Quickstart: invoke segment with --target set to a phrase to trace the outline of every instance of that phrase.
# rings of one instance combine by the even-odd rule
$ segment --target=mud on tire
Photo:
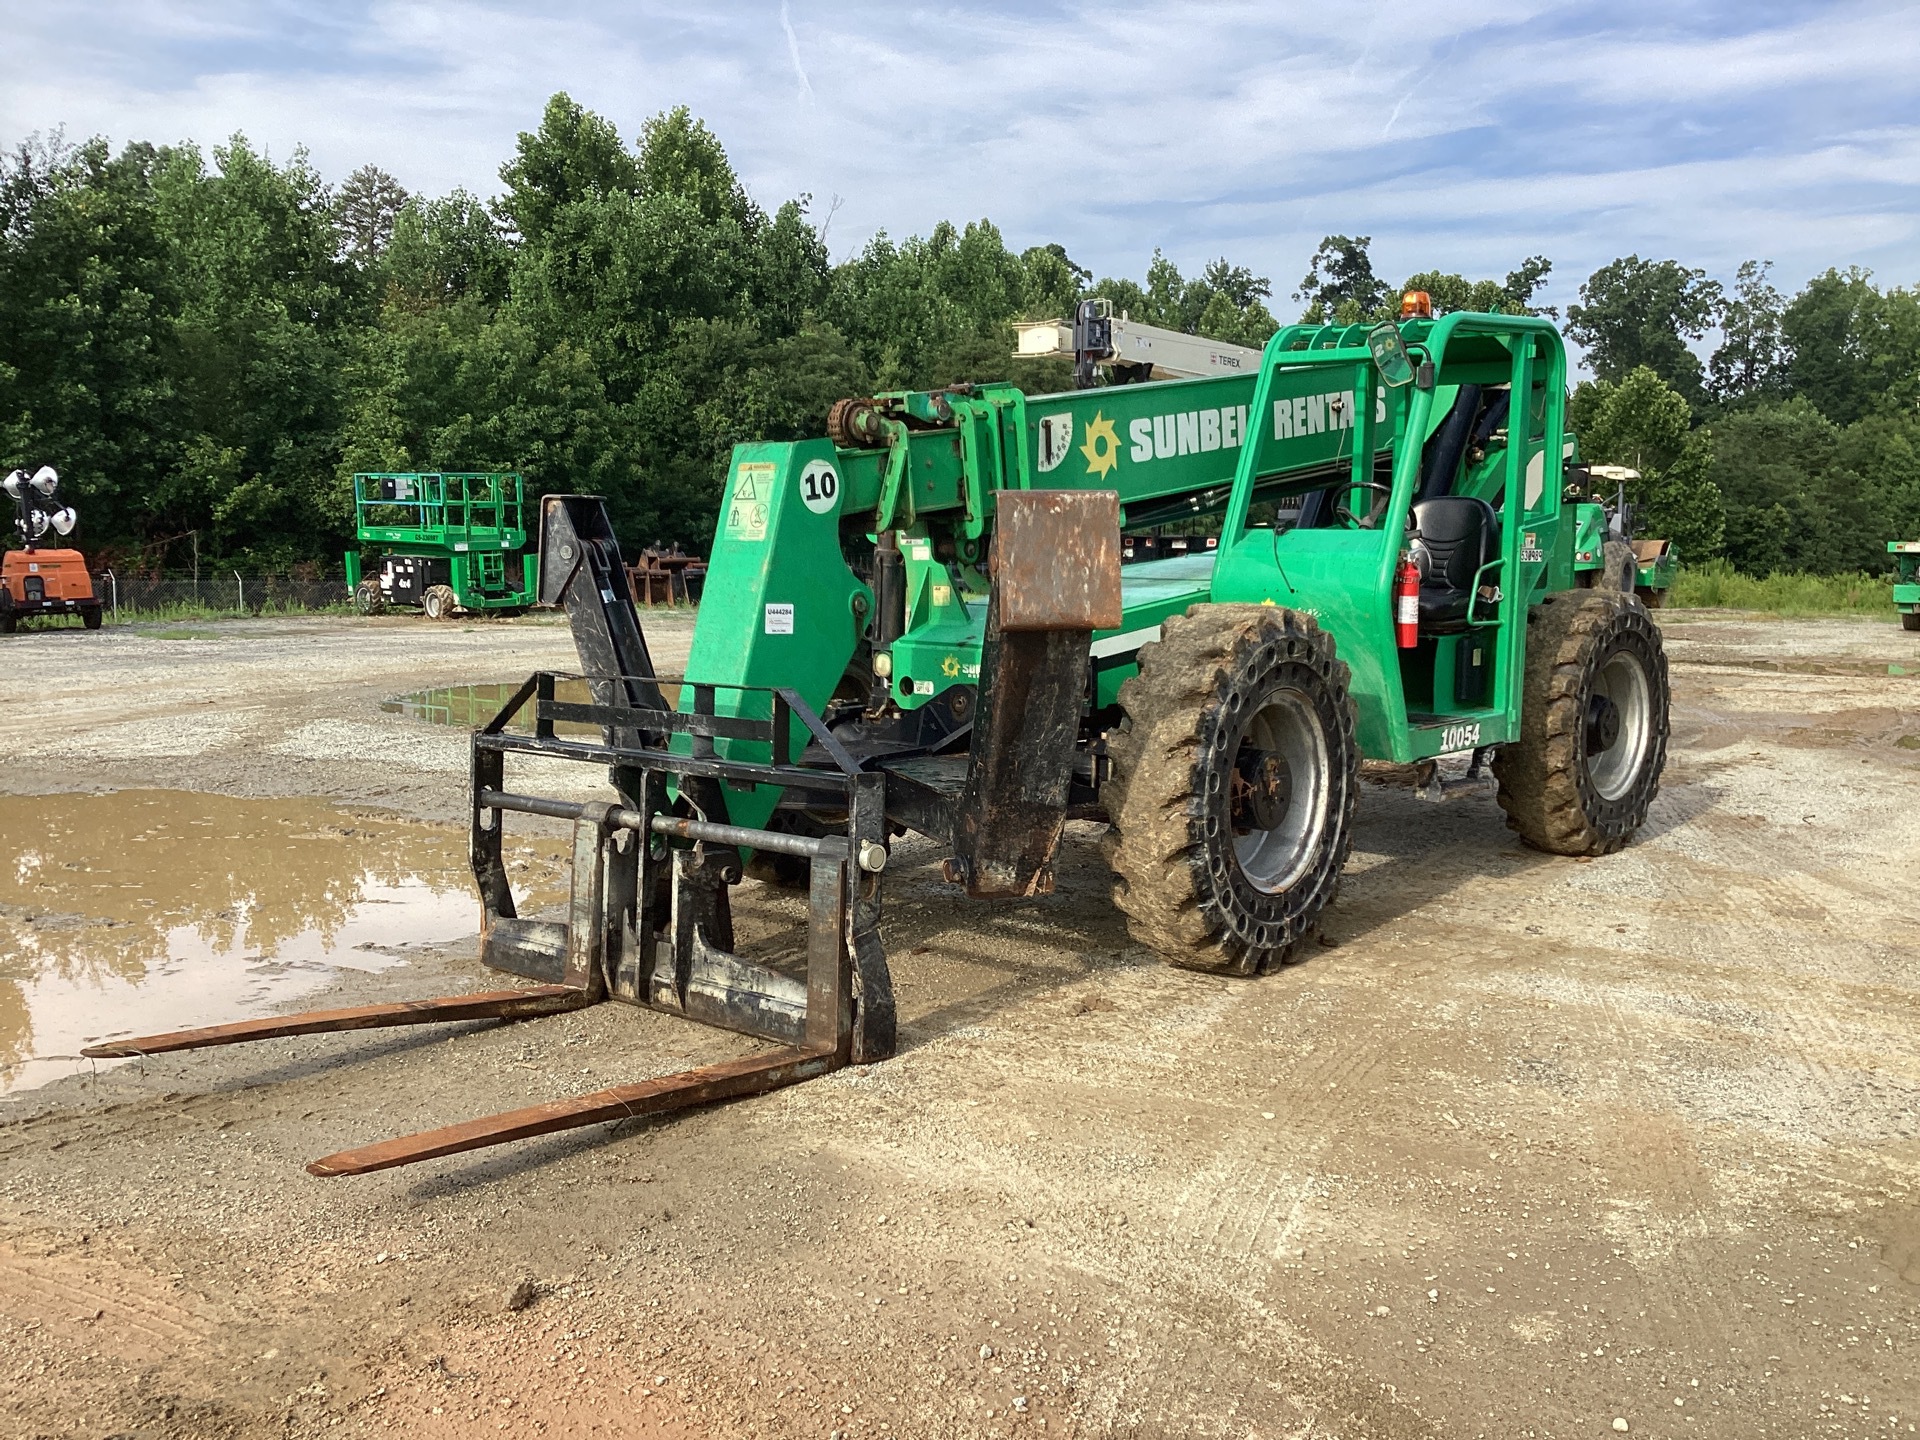
[[[1634,594],[1638,576],[1638,563],[1632,547],[1624,541],[1609,539],[1604,542],[1602,549],[1602,563],[1593,580],[1593,588],[1627,594]]]
[[[1529,615],[1520,738],[1499,751],[1492,765],[1509,827],[1535,848],[1562,855],[1597,856],[1618,851],[1644,822],[1659,785],[1669,737],[1669,679],[1659,631],[1635,597],[1611,591],[1577,590],[1552,594]]]
[[[1118,698],[1127,718],[1107,738],[1112,773],[1102,791],[1111,823],[1102,848],[1115,877],[1114,898],[1134,939],[1181,967],[1237,974],[1259,973],[1287,963],[1333,898],[1350,847],[1359,762],[1348,667],[1336,658],[1333,641],[1311,618],[1290,610],[1260,605],[1197,605],[1163,623],[1160,639],[1139,651],[1139,673],[1123,684]]]

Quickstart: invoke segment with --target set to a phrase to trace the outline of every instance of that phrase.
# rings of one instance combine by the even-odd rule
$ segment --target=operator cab
[[[1475,497],[1443,495],[1413,503],[1409,550],[1421,576],[1418,600],[1419,629],[1427,635],[1455,634],[1467,629],[1475,594],[1488,588],[1480,584],[1485,570],[1498,555],[1499,522],[1492,506]]]

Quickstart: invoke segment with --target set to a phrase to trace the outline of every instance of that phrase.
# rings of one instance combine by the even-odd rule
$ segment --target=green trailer
[[[534,605],[538,587],[538,558],[526,553],[523,482],[519,473],[385,472],[354,475],[357,548],[344,557],[348,592],[356,608],[367,615],[393,608],[418,608],[431,619],[449,619],[457,612],[516,612]]]
[[[1895,607],[1899,614],[1903,628],[1908,631],[1920,631],[1920,541],[1890,541],[1887,548],[1894,558],[1896,569],[1893,597]]]

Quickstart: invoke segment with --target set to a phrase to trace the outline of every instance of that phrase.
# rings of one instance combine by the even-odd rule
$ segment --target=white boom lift
[[[1124,314],[1114,317],[1110,300],[1097,299],[1080,302],[1073,320],[1015,322],[1017,341],[1016,358],[1072,358],[1076,365],[1076,380],[1083,388],[1093,383],[1095,365],[1109,365],[1116,381],[1125,382],[1257,373],[1262,352],[1256,348],[1232,345],[1201,336],[1132,321]]]

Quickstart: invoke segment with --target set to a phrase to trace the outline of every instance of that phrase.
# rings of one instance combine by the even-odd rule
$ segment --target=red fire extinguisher
[[[1394,582],[1393,595],[1396,640],[1399,648],[1416,648],[1418,643],[1419,598],[1420,572],[1410,554],[1403,554]]]

